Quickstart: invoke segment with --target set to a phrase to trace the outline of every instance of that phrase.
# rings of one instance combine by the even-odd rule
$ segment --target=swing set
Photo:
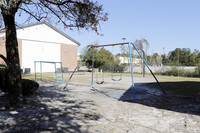
[[[134,43],[130,42],[126,42],[122,43],[110,44],[103,45],[99,45],[89,46],[86,50],[84,54],[76,67],[69,78],[69,79],[63,89],[66,89],[68,84],[69,84],[69,83],[75,72],[79,66],[89,49],[92,48],[93,52],[92,59],[93,63],[92,61],[92,77],[91,84],[93,89],[94,82],[93,77],[94,79],[94,72],[93,74],[94,70],[94,49],[100,47],[104,47],[120,45],[122,46],[123,45],[128,45],[129,51],[130,60],[131,76],[132,85],[133,95],[133,100],[135,103],[135,90],[133,76],[133,65],[132,60],[131,45],[133,46],[141,58],[148,69],[156,81],[160,88],[163,92],[165,95],[166,93],[166,91],[165,90],[160,83],[154,74],[151,70],[147,63],[139,51]],[[98,81],[95,83],[99,84],[103,84],[104,82],[104,76],[102,76],[102,81],[100,82]],[[121,75],[119,79],[117,79],[117,80],[113,78],[113,75],[112,78],[114,81],[118,81],[122,79],[122,77]]]
[[[113,81],[117,81],[115,82],[120,81],[122,80],[122,71],[123,71],[120,67],[119,69],[121,70],[116,71],[118,70],[116,70],[114,65],[112,65],[110,69],[112,70],[111,76],[111,80]],[[101,77],[97,75],[99,75],[101,75],[97,73],[99,72],[96,72],[96,84],[100,85],[104,83],[104,73],[102,73],[102,69],[100,69],[100,73],[101,73],[102,76]],[[123,53],[121,48],[120,58],[122,58]],[[95,60],[93,60],[92,64],[92,68],[94,68],[94,64]],[[115,45],[113,45],[112,48],[112,52],[113,54],[113,50]],[[116,73],[118,72],[121,74],[117,75],[114,73]],[[99,82],[99,78],[102,78],[101,82],[100,80]]]

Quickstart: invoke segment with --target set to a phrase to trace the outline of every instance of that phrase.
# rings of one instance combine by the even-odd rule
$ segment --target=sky
[[[78,49],[78,53],[86,46],[95,42],[98,42],[99,45],[104,44],[110,44],[123,42],[121,38],[126,38],[126,42],[132,41],[133,43],[136,39],[140,39],[144,38],[147,39],[150,45],[148,52],[150,54],[157,53],[161,54],[165,53],[166,54],[176,48],[190,48],[193,52],[194,48],[200,50],[199,42],[200,36],[200,0],[122,0],[99,0],[98,2],[103,5],[104,11],[108,13],[108,21],[101,23],[100,27],[99,32],[105,36],[99,36],[93,31],[79,30],[81,31],[75,30],[71,31],[67,29],[65,30],[58,28],[64,31],[65,33],[81,43],[81,45]]]

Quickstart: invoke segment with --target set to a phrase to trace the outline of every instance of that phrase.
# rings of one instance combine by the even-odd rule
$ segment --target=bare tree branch
[[[68,0],[63,1],[59,1],[45,0],[39,0],[41,1],[45,1],[52,4],[57,5],[63,5],[67,3],[71,3],[75,4],[78,3],[82,3],[80,2]]]
[[[30,15],[30,16],[34,17],[37,21],[41,21],[42,18],[40,18],[40,19],[33,14],[29,11],[25,9],[20,7],[19,9],[24,11]]]
[[[45,3],[42,1],[40,2],[55,15],[59,20],[60,21],[65,25],[63,26],[70,27],[77,27],[74,25],[67,25],[57,13]]]
[[[0,53],[0,58],[2,58],[6,64],[7,65],[8,64],[7,59],[6,57],[1,54]]]

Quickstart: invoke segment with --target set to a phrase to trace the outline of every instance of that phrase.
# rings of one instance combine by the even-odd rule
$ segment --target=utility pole
[[[163,55],[165,55],[165,47],[163,47]]]

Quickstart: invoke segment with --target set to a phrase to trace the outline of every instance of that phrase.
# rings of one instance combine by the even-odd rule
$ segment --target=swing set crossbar
[[[91,47],[102,47],[109,46],[122,45],[129,44],[129,42],[125,42],[123,43],[118,43],[112,44],[100,45],[94,45]]]

